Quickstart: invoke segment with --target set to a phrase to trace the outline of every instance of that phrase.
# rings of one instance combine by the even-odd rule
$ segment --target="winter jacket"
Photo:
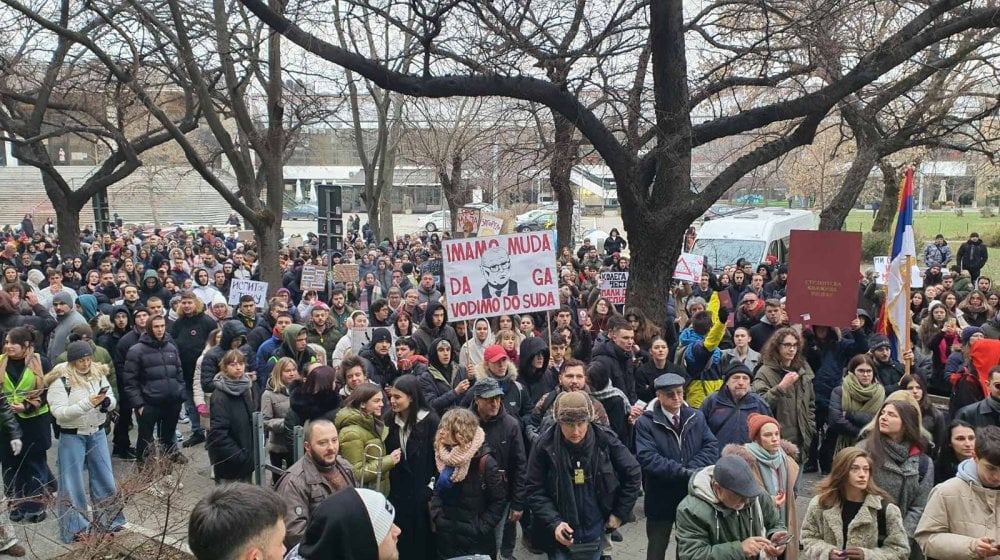
[[[284,419],[284,430],[285,444],[288,449],[293,449],[295,427],[304,426],[307,421],[319,418],[323,418],[334,422],[341,405],[341,397],[337,392],[332,390],[314,394],[308,394],[302,390],[303,381],[295,381],[288,387],[289,397],[289,407]]]
[[[543,337],[527,337],[519,346],[517,369],[518,373],[518,380],[526,394],[528,401],[534,405],[544,394],[554,388],[548,385],[555,379],[547,378],[550,362],[550,355],[548,345]],[[544,356],[542,368],[538,369],[534,368],[533,363],[534,357],[540,354]]]
[[[293,324],[287,327],[282,334],[282,344],[268,360],[266,366],[262,367],[258,373],[257,383],[261,387],[265,387],[268,379],[270,378],[271,371],[278,360],[285,357],[292,358],[297,364],[300,374],[305,374],[306,369],[311,363],[315,363],[317,359],[313,350],[307,345],[303,351],[299,352],[295,350],[296,338],[305,330],[301,325]]]
[[[882,384],[885,389],[885,394],[888,395],[896,391],[899,387],[899,382],[905,372],[905,366],[901,363],[890,358],[888,362],[880,362],[872,356],[876,365],[875,372],[875,377],[878,382]]]
[[[511,510],[516,511],[524,511],[526,504],[524,492],[524,476],[527,463],[527,457],[521,425],[518,419],[508,413],[504,408],[500,407],[499,412],[496,416],[488,420],[480,420],[480,425],[484,430],[486,442],[489,446],[501,472],[506,491],[506,500],[510,502]],[[474,403],[471,410],[478,413]]]
[[[750,328],[750,334],[751,338],[750,347],[757,352],[761,352],[765,344],[779,327],[771,324],[765,315],[759,322]]]
[[[185,386],[179,353],[173,343],[165,339],[155,340],[147,334],[142,334],[138,343],[128,351],[123,374],[124,392],[131,407],[137,409],[142,408],[146,404],[161,405],[183,400]]]
[[[210,403],[210,429],[207,436],[206,449],[217,480],[235,480],[247,478],[253,473],[253,455],[252,451],[254,443],[252,416],[255,409],[252,385],[239,395],[232,395],[221,387],[212,393]]]
[[[635,386],[634,365],[632,353],[627,353],[609,339],[595,345],[591,358],[591,362],[599,362],[604,364],[608,371],[613,385],[625,393],[629,400],[629,405],[637,400]]]
[[[52,379],[47,396],[48,406],[57,425],[62,429],[75,429],[79,435],[90,435],[102,430],[107,422],[107,412],[114,409],[117,403],[113,394],[107,376],[107,366],[100,364],[93,364],[89,373],[83,376],[76,372],[72,365],[64,363],[54,367],[47,377]],[[97,406],[91,404],[90,397],[98,394],[103,389],[107,389],[105,401]]]
[[[988,249],[981,239],[975,242],[969,241],[964,242],[960,247],[957,253],[956,262],[961,270],[978,271],[984,267],[988,260]]]
[[[655,379],[661,375],[668,373],[678,374],[687,379],[687,371],[682,367],[668,360],[663,368],[658,368],[652,359],[648,359],[641,364],[635,371],[634,380],[635,378],[636,395],[638,399],[648,403],[652,402],[656,398],[654,385]]]
[[[507,412],[518,418],[523,418],[530,415],[533,405],[528,398],[522,386],[518,380],[517,371],[513,364],[508,361],[507,374],[501,378],[495,378],[504,392],[501,398]],[[486,370],[484,362],[472,368],[476,380],[484,379],[491,374]],[[473,403],[473,392],[471,388],[462,396],[461,406],[468,407]]]
[[[209,316],[202,312],[189,316],[180,317],[173,324],[170,330],[170,335],[180,354],[185,379],[188,383],[192,382],[195,363],[204,351],[206,343],[210,334],[217,326],[216,321]]]
[[[164,307],[169,307],[169,303],[172,296],[169,290],[165,288],[159,278],[155,269],[147,269],[143,275],[143,281],[139,289],[139,294],[140,302],[145,305],[150,297],[158,297],[164,303]],[[151,278],[156,280],[155,284],[151,287],[147,286],[147,280]]]
[[[341,455],[352,464],[354,474],[359,486],[370,487],[375,483],[381,471],[381,480],[376,489],[384,495],[388,496],[390,487],[388,472],[397,464],[386,450],[385,441],[389,430],[379,422],[377,430],[374,416],[348,406],[338,412],[334,421],[339,433]],[[377,451],[369,446],[378,447]],[[374,455],[378,459],[369,459]]]
[[[532,513],[533,543],[544,551],[553,551],[559,546],[554,537],[555,528],[562,522],[567,522],[577,531],[581,531],[579,521],[585,507],[576,503],[573,478],[568,450],[560,429],[554,427],[543,432],[533,445],[528,462],[525,490],[529,508]],[[635,458],[610,430],[591,421],[587,438],[593,436],[593,451],[590,455],[590,463],[582,466],[591,475],[586,477],[586,484],[596,496],[596,510],[586,513],[597,513],[605,522],[612,514],[624,523],[634,520],[632,512],[641,490],[641,469]]]
[[[927,245],[923,252],[923,263],[928,268],[936,266],[941,267],[943,271],[946,268],[952,259],[952,252],[950,247],[946,242],[939,246],[932,242]]]
[[[915,539],[927,558],[974,560],[978,558],[974,551],[974,542],[981,537],[992,537],[995,543],[1000,541],[1000,489],[984,487],[979,480],[975,462],[968,458],[959,465],[957,476],[935,487],[931,492],[915,532]]]
[[[1000,426],[1000,403],[994,402],[992,407],[990,401],[993,397],[988,397],[978,402],[971,404],[959,410],[956,418],[967,422],[976,428],[987,426]]]
[[[247,332],[246,328],[240,321],[232,320],[223,321],[221,326],[220,341],[219,345],[211,348],[207,351],[202,359],[200,381],[204,394],[211,394],[214,389],[214,380],[219,371],[219,366],[223,357],[232,347],[234,341],[241,339],[245,340]],[[244,343],[240,347],[249,365],[255,362],[249,346]]]
[[[507,490],[500,472],[499,465],[488,444],[484,444],[471,459],[466,478],[460,482],[453,482],[451,488],[435,488],[430,503],[430,515],[435,527],[438,558],[445,559],[476,554],[496,556],[495,531],[507,507]]]
[[[908,556],[910,548],[906,532],[904,531],[900,509],[894,504],[876,495],[868,494],[865,499],[861,508],[847,527],[847,539],[845,543],[841,504],[824,510],[820,505],[818,496],[811,499],[802,525],[801,538],[804,549],[800,555],[801,560],[828,560],[830,552],[834,550],[843,550],[849,547],[860,547],[863,551],[865,560],[897,560]],[[884,508],[885,533],[880,547],[879,542],[878,512]]]
[[[678,433],[657,401],[636,420],[635,431],[636,456],[646,478],[644,504],[646,517],[656,520],[674,520],[677,506],[686,495],[689,478],[698,469],[712,465],[719,458],[720,448],[714,435],[705,422],[705,417],[697,410],[683,405],[679,412],[681,428]]]
[[[328,479],[319,472],[309,454],[304,454],[301,459],[289,467],[276,484],[276,490],[283,499],[286,511],[285,518],[285,544],[289,549],[299,543],[304,536],[311,514],[321,502],[341,489],[332,487]],[[348,482],[350,486],[356,486],[352,465],[338,454],[335,466],[341,477]]]
[[[282,454],[290,454],[292,449],[287,446],[284,425],[285,417],[289,409],[289,397],[287,387],[277,391],[269,387],[263,394],[261,400],[261,411],[266,431],[270,434],[267,449],[269,453]]]
[[[897,463],[885,453],[882,465],[877,465],[872,474],[873,481],[881,488],[886,491],[903,514],[903,524],[908,535],[913,535],[926,504],[931,489],[934,485],[933,464],[929,457],[921,453],[909,455],[905,461]],[[854,446],[869,452],[867,440],[861,440]],[[919,476],[923,470],[923,477]],[[923,463],[924,467],[919,466]]]
[[[307,342],[310,344],[316,344],[323,347],[326,352],[326,362],[327,364],[342,335],[331,318],[328,318],[321,332],[315,324],[311,321],[305,326],[307,334]]]
[[[441,338],[447,339],[452,346],[453,354],[457,354],[462,345],[460,343],[454,328],[447,324],[448,322],[447,308],[435,300],[428,303],[424,316],[423,321],[419,327],[414,330],[413,337],[421,347],[423,354],[429,356],[434,341]],[[440,327],[435,327],[431,324],[434,312],[439,308],[444,309],[445,311],[444,321]],[[457,361],[457,355],[452,358]]]
[[[772,537],[775,533],[787,530],[771,499],[763,494],[750,499],[746,507],[738,511],[727,507],[720,502],[712,488],[714,465],[699,471],[692,476],[688,485],[688,494],[678,506],[675,527],[678,546],[678,557],[687,560],[746,560],[742,550],[742,541],[753,536]]]
[[[718,391],[710,395],[702,404],[700,409],[705,418],[707,424],[717,439],[720,450],[728,444],[745,444],[751,442],[748,427],[748,418],[750,414],[756,413],[771,416],[772,412],[767,403],[752,390],[737,405],[734,401],[728,387],[724,386]]]
[[[462,397],[452,388],[452,380],[447,379],[447,375],[437,368],[431,365],[419,374],[418,381],[426,400],[435,412],[442,416],[449,409],[459,404]]]
[[[835,337],[835,340],[822,341],[809,331],[804,332],[805,344],[804,354],[810,366],[815,373],[813,381],[817,407],[829,407],[831,391],[841,385],[848,361],[856,355],[865,353],[868,349],[867,340],[862,330],[850,331],[831,328],[829,336]]]
[[[816,434],[814,376],[812,369],[804,362],[798,372],[801,376],[787,392],[778,386],[786,372],[778,366],[765,363],[759,369],[751,385],[752,390],[761,396],[771,409],[774,417],[781,424],[781,437],[798,446],[803,453],[807,450]]]
[[[398,371],[389,354],[383,356],[377,355],[373,347],[370,345],[359,352],[359,356],[365,360],[366,368],[366,375],[370,382],[378,385],[384,389],[391,385],[399,375]]]
[[[828,416],[828,427],[833,434],[842,435],[853,440],[857,440],[863,428],[867,426],[873,419],[876,415],[865,413],[860,411],[846,412],[843,409],[843,387],[840,386],[835,388],[831,394]]]

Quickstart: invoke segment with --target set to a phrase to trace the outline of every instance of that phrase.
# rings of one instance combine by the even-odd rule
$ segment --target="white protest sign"
[[[600,283],[601,297],[608,299],[611,304],[618,305],[622,305],[625,303],[627,282],[629,273],[626,271],[618,272],[604,272],[600,273]]]
[[[877,275],[876,282],[879,285],[885,285],[888,280],[889,273],[890,257],[886,256],[877,256],[873,258],[874,269]],[[923,283],[922,276],[917,265],[913,265],[911,271],[910,288],[923,288]]]
[[[890,257],[886,256],[877,256],[873,258],[874,269],[877,275],[877,284],[884,285],[887,283],[889,275],[889,270]]]
[[[305,265],[302,270],[301,291],[315,290],[322,291],[326,289],[326,269],[312,265]]]
[[[238,305],[242,295],[249,295],[253,297],[257,307],[266,307],[267,303],[267,292],[268,284],[265,282],[237,279],[235,277],[232,281],[230,291],[228,303],[231,305]]]
[[[554,271],[555,247],[550,231],[516,233],[514,234],[443,241],[442,246],[448,316],[452,320],[551,310],[559,308],[558,289],[558,278]]]
[[[355,327],[351,329],[349,334],[351,338],[352,350],[352,354],[356,356],[359,355],[360,351],[370,342],[373,328],[363,328]]]
[[[688,253],[682,253],[677,260],[673,278],[679,280],[694,283],[699,283],[702,272],[704,263],[704,256]]]
[[[498,235],[501,233],[504,221],[503,219],[493,214],[482,213],[480,217],[478,233],[478,237],[484,237]]]

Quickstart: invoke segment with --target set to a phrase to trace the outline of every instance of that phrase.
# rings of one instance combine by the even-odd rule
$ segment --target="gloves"
[[[451,477],[454,472],[454,467],[450,466],[446,466],[440,474],[435,486],[437,490],[445,489],[449,489],[453,486],[453,482]]]
[[[719,322],[725,324],[731,312],[725,307],[720,307],[718,311],[718,316]]]
[[[19,455],[22,449],[22,443],[21,439],[13,439],[10,443],[12,454],[15,456]]]
[[[197,405],[196,409],[199,415],[204,416],[208,415],[207,414],[207,405],[205,404],[201,404]]]

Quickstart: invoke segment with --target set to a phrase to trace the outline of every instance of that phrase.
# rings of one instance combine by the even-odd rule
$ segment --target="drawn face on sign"
[[[499,288],[505,286],[508,282],[510,278],[511,266],[510,258],[507,252],[501,246],[492,246],[483,253],[481,258],[480,267],[484,277],[488,284]]]

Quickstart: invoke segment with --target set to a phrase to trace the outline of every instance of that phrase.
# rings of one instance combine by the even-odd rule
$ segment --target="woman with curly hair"
[[[495,529],[500,522],[507,505],[507,492],[493,452],[485,442],[485,434],[476,415],[468,409],[457,408],[449,411],[442,417],[434,442],[435,462],[440,474],[436,482],[430,504],[431,517],[437,532],[437,552],[440,559],[479,554],[496,557]]]
[[[816,435],[815,404],[816,399],[813,385],[814,373],[804,358],[803,350],[804,340],[797,330],[790,328],[781,328],[774,333],[762,349],[761,365],[752,383],[752,389],[764,399],[781,425],[781,437],[796,445],[800,451],[798,459],[801,464],[803,455]]]

